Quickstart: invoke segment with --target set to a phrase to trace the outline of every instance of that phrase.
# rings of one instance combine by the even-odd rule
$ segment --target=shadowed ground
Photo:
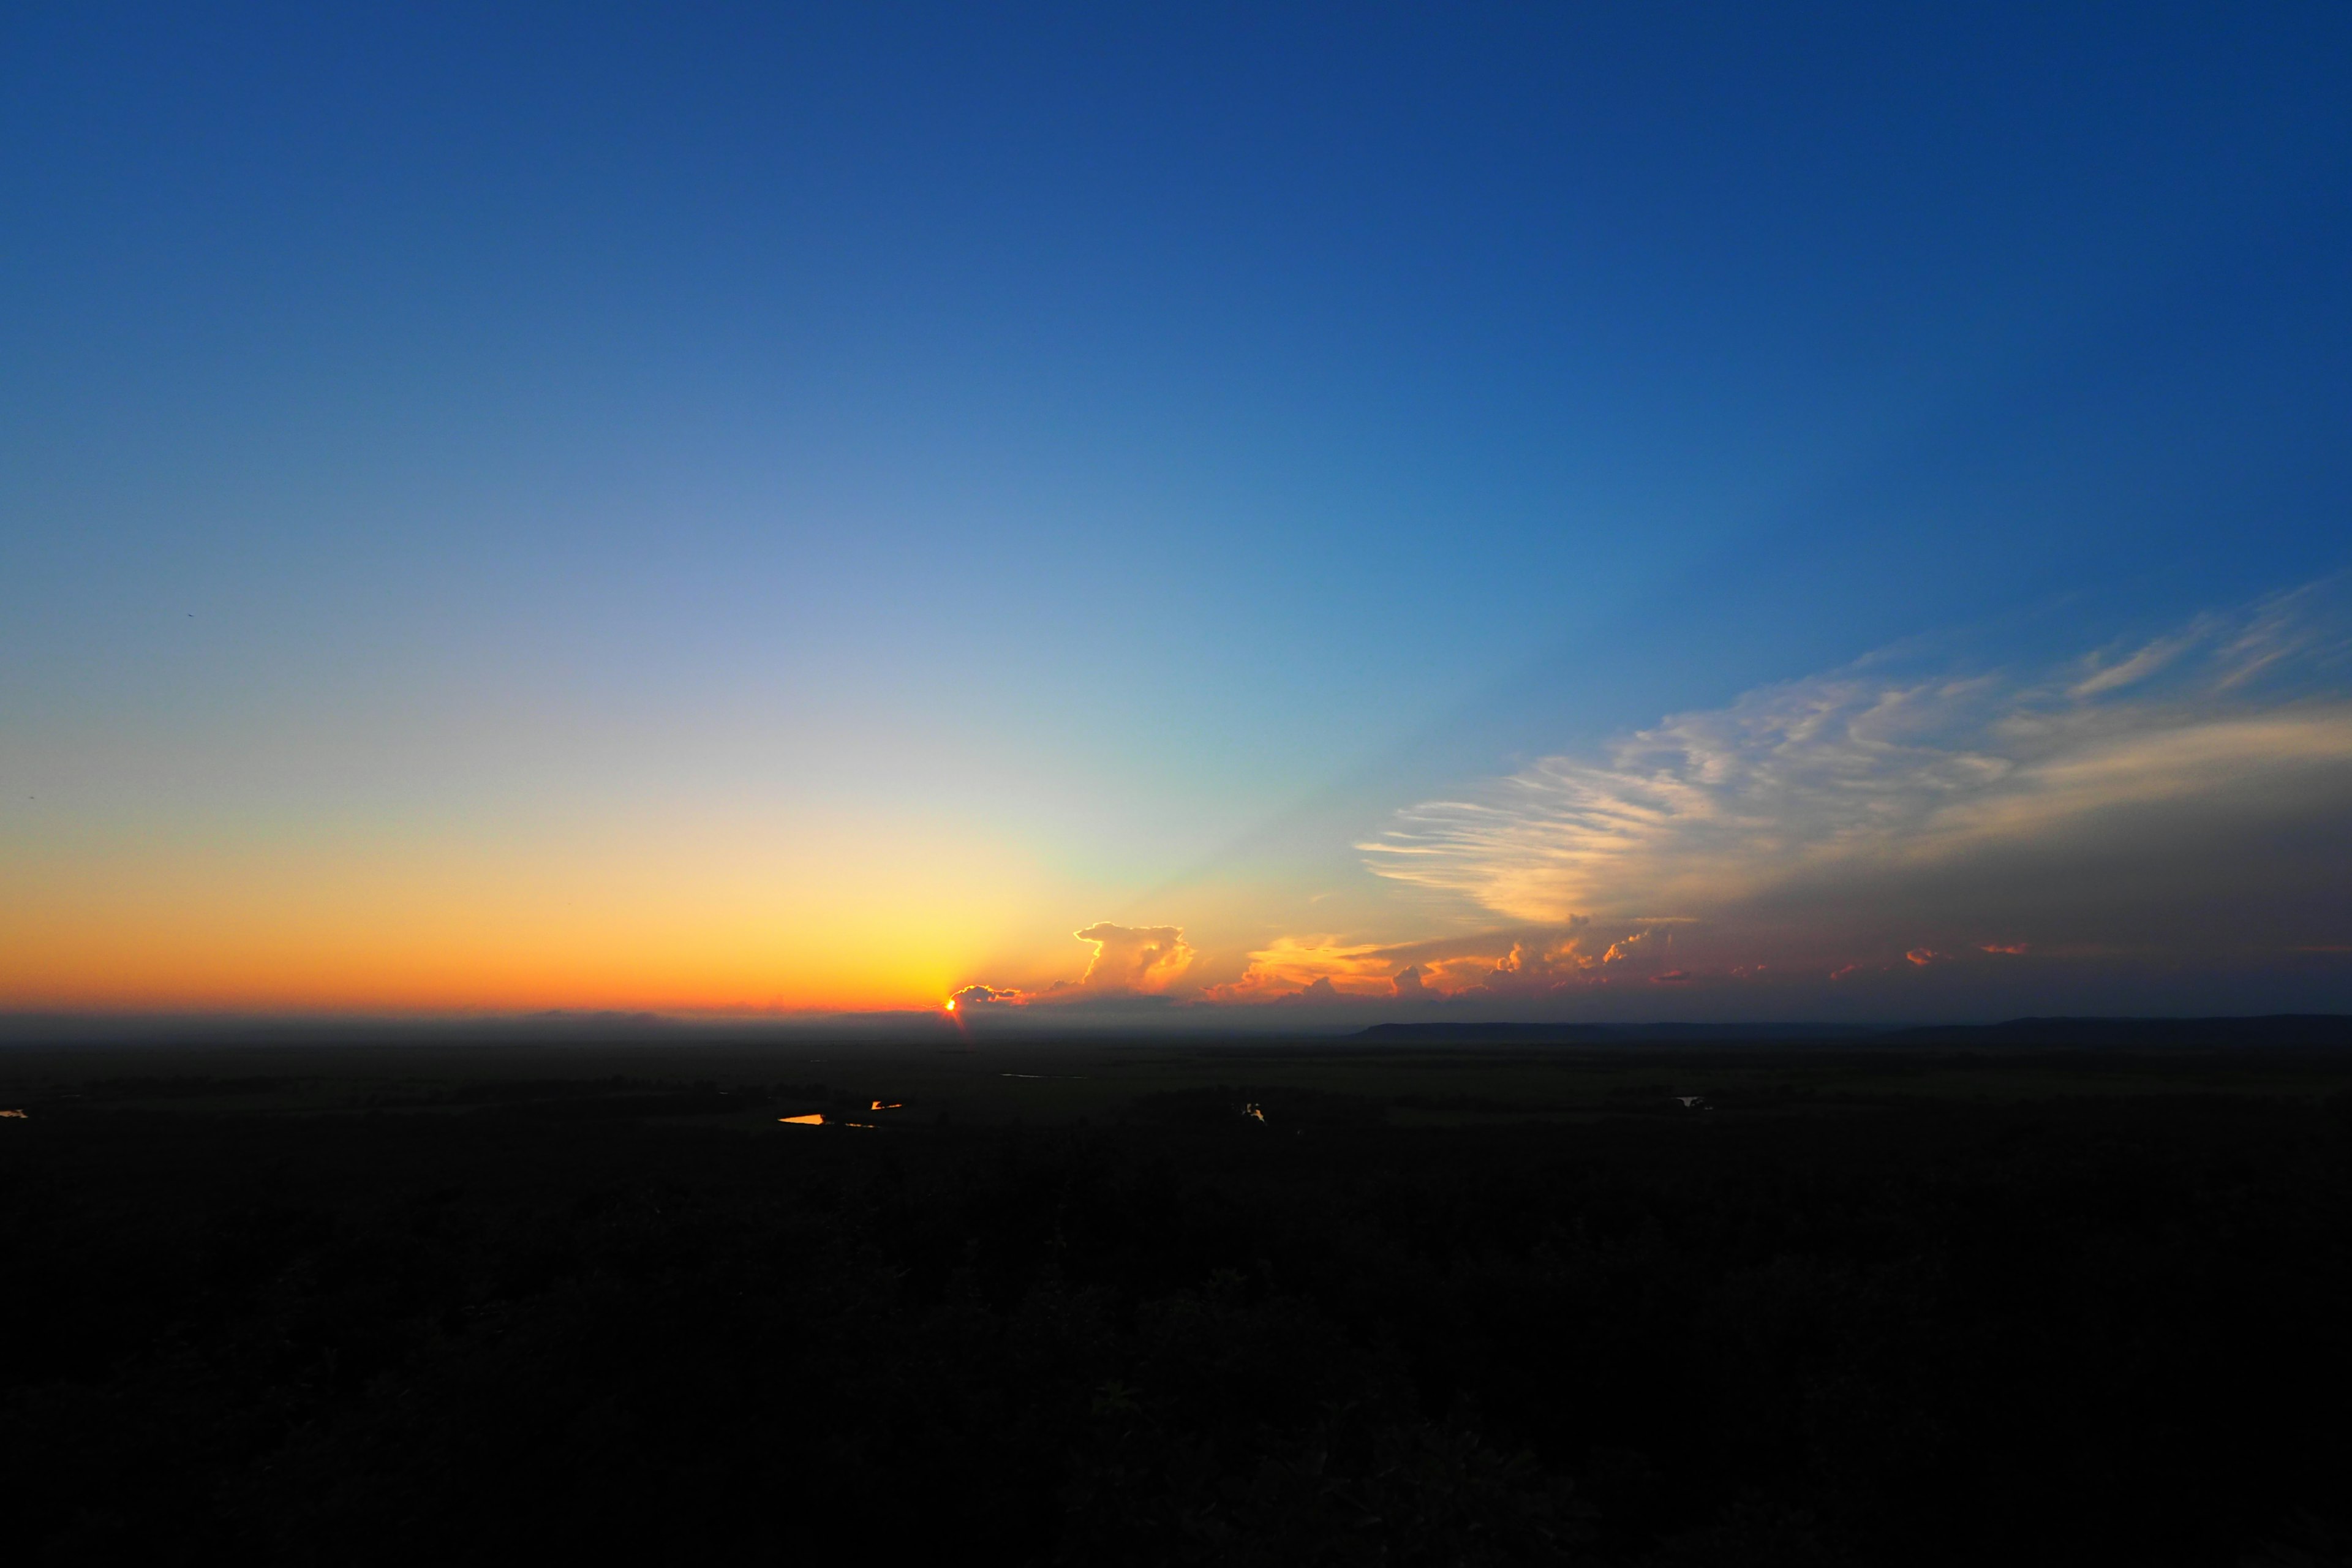
[[[0,1445],[15,1538],[41,1560],[418,1561],[625,1550],[664,1562],[913,1550],[996,1562],[2342,1562],[2352,1279],[2352,1053],[2247,1028],[2154,1047],[2072,1048],[1981,1036],[1905,1043],[994,1042],[961,1049],[775,1038],[357,1039],[6,1048],[1,1063],[0,1226],[7,1268]]]

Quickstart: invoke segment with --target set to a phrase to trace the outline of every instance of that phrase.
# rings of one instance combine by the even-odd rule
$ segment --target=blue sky
[[[362,7],[26,6],[0,30],[0,862],[21,888],[0,996],[24,1005],[915,1005],[969,981],[1034,994],[1089,972],[1076,929],[1181,930],[1189,965],[1150,985],[1185,997],[1272,971],[1255,953],[1501,940],[1528,913],[1396,882],[1363,849],[1431,801],[1475,799],[1555,757],[1594,767],[1633,735],[1904,653],[2023,695],[2082,683],[2055,674],[2324,585],[2348,564],[2352,20],[2337,6],[1278,9]],[[2289,981],[2146,941],[2114,910],[2039,942],[2111,955],[2046,969],[2041,1000],[2112,1001],[2126,948],[2190,1000],[2352,1004],[2346,966],[2306,954]],[[1698,904],[1653,911],[1724,932],[1717,1006],[1770,1013],[1846,1003],[1734,986],[1739,922]],[[2322,591],[2302,662],[2260,710],[2344,699]],[[2343,898],[2304,889],[2288,950],[2352,942]],[[1948,1016],[2004,1003],[1984,989],[1872,999],[1878,1011]],[[1651,1008],[1568,982],[1512,1006]],[[2208,866],[2212,898],[2275,904],[2280,888]],[[2331,773],[2293,831],[2341,842]],[[1906,901],[1857,884],[1839,942]]]

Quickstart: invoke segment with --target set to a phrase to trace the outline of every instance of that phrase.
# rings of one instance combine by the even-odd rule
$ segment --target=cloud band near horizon
[[[1583,757],[1556,755],[1455,797],[1414,805],[1359,849],[1381,882],[1412,890],[1423,933],[1383,942],[1294,931],[1252,948],[1236,979],[1186,988],[1194,956],[1179,928],[1090,927],[1076,934],[1100,945],[1084,980],[1055,988],[1070,995],[1140,993],[1217,1005],[1333,1001],[1527,1000],[1601,987],[1838,980],[1906,973],[1938,985],[2034,966],[2160,953],[2175,967],[2338,951],[2352,933],[2352,704],[2340,694],[2347,650],[2340,584],[2324,583],[2144,639],[2024,669],[1928,668],[1888,655],[1748,693],[1722,709],[1679,713]]]

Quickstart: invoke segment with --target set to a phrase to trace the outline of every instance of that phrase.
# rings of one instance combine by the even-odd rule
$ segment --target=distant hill
[[[1700,1023],[1594,1024],[1496,1022],[1389,1022],[1366,1028],[1351,1037],[1372,1043],[1601,1046],[1681,1042],[1834,1043],[1900,1046],[2208,1047],[2352,1047],[2352,1015],[2275,1015],[2246,1017],[2170,1018],[2028,1017],[1985,1025],[1950,1025],[1898,1028],[1821,1023],[1704,1024]]]
[[[1891,1031],[1878,1037],[1889,1044],[1935,1044],[2090,1047],[2352,1046],[2352,1015],[2273,1015],[2244,1017],[2169,1018],[2029,1017],[1980,1026],[1937,1026]]]
[[[1646,1024],[1590,1024],[1492,1022],[1416,1022],[1381,1024],[1362,1030],[1351,1037],[1370,1042],[1411,1043],[1610,1045],[1679,1041],[1730,1041],[1861,1040],[1881,1032],[1875,1026],[1822,1023],[1767,1023],[1721,1024],[1671,1022]]]

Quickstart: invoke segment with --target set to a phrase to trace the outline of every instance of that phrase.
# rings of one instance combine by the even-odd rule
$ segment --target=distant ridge
[[[2228,1017],[2025,1017],[1983,1026],[1931,1026],[1888,1032],[1878,1037],[1892,1044],[1942,1044],[2089,1046],[2352,1046],[2352,1015],[2289,1015]]]
[[[1510,1022],[1433,1022],[1386,1023],[1368,1027],[1351,1037],[1368,1042],[1489,1044],[1620,1045],[1651,1042],[1817,1042],[1898,1046],[2221,1047],[2352,1047],[2352,1015],[2273,1015],[2238,1017],[2026,1017],[1983,1025],[1926,1026],[1889,1029],[1882,1026],[1809,1023],[1698,1024],[1553,1024]]]
[[[1380,1024],[1362,1030],[1351,1037],[1367,1041],[1399,1043],[1442,1041],[1488,1044],[1623,1044],[1651,1041],[1818,1040],[1860,1040],[1884,1032],[1875,1026],[1825,1023],[1777,1023],[1717,1024],[1677,1022],[1642,1024],[1591,1024],[1500,1022],[1415,1022]]]

